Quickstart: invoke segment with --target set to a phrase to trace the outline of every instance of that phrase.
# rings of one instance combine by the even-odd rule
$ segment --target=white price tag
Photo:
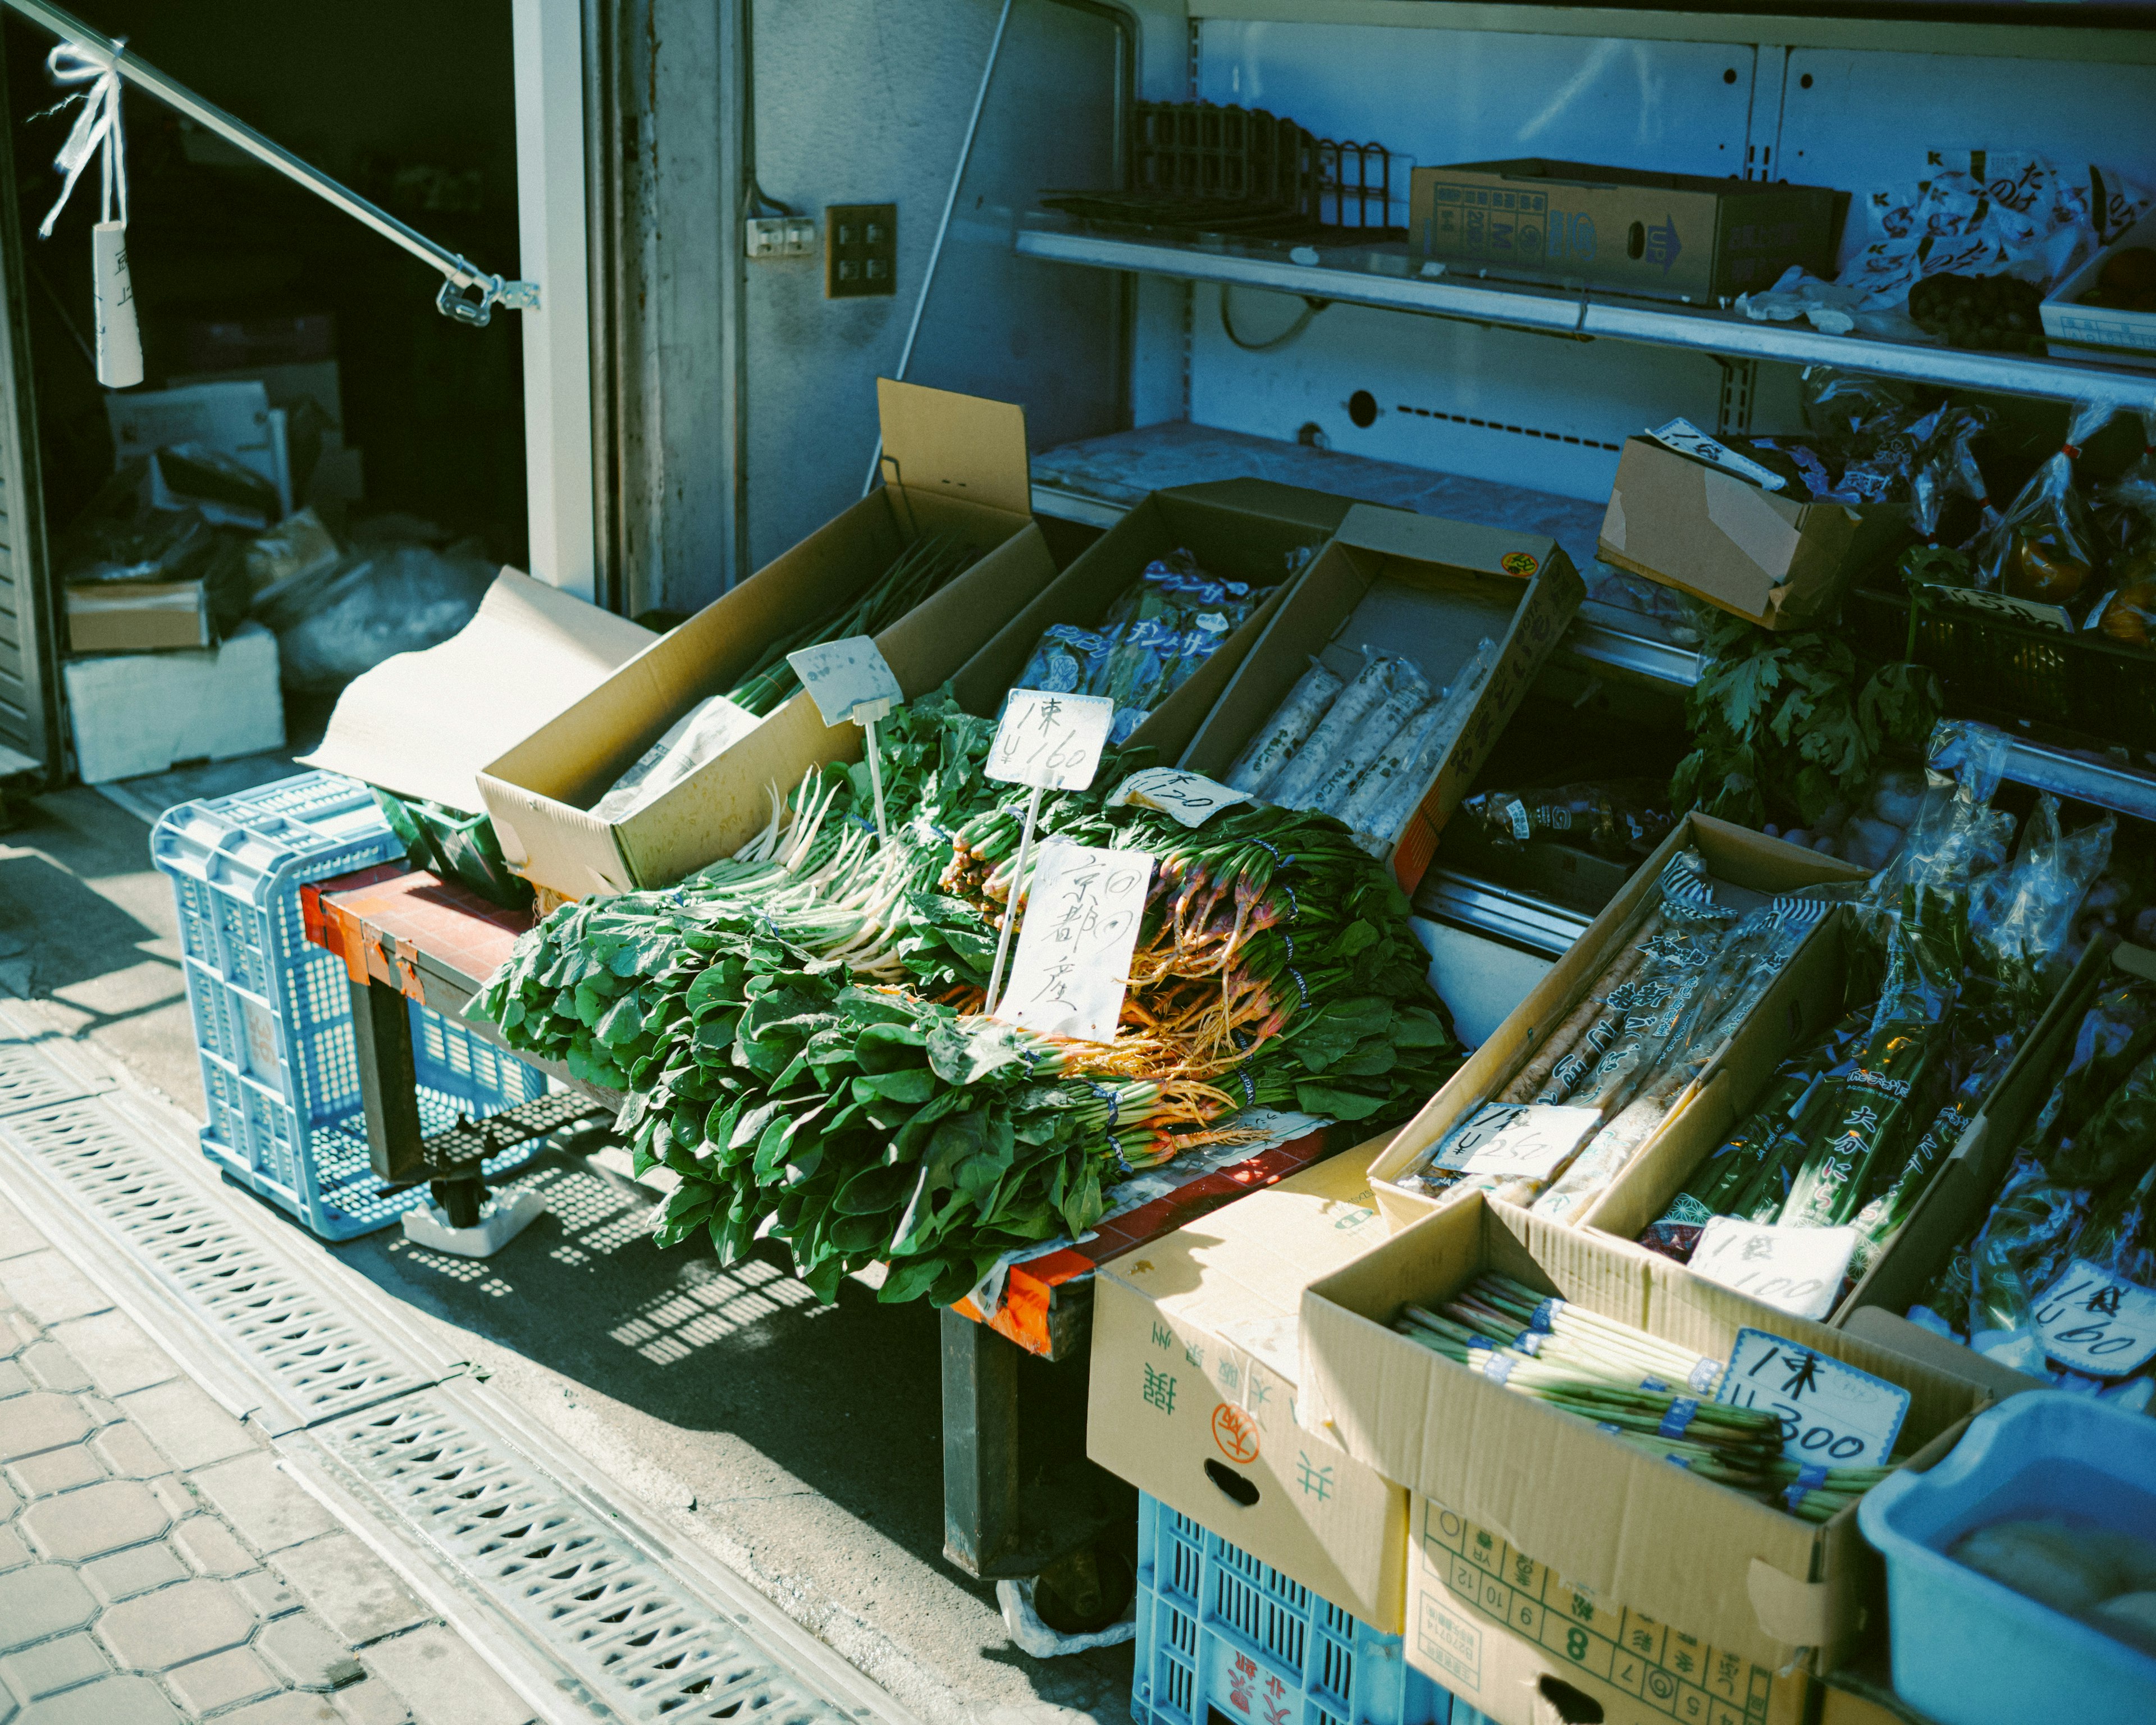
[[[1028,689],[1011,690],[984,771],[988,778],[1051,789],[1083,789],[1090,787],[1111,724],[1115,705],[1110,698]]]
[[[1694,1272],[1761,1302],[1800,1317],[1823,1321],[1837,1299],[1859,1236],[1855,1228],[1784,1228],[1717,1215],[1706,1223],[1689,1264]]]
[[[1168,813],[1186,827],[1196,829],[1220,809],[1250,801],[1250,796],[1198,774],[1168,767],[1141,769],[1127,778],[1108,801],[1110,808],[1133,805]]]
[[[1437,1158],[1437,1166],[1477,1176],[1545,1180],[1603,1123],[1597,1109],[1548,1104],[1484,1104],[1447,1139]]]
[[[789,652],[787,660],[814,701],[827,726],[851,720],[863,724],[883,716],[904,699],[901,685],[872,639],[863,634]]]
[[[1731,1405],[1771,1409],[1781,1419],[1785,1456],[1822,1466],[1884,1466],[1912,1402],[1909,1390],[1769,1332],[1748,1327],[1739,1330],[1717,1400]]]
[[[1087,847],[1051,840],[1042,846],[1028,892],[1010,982],[995,1016],[1039,1033],[1097,1042],[1112,1041],[1123,1004],[1130,965],[1143,914],[1154,859],[1144,852]]]
[[[1946,608],[1967,611],[2034,627],[2071,634],[2074,629],[2071,614],[2064,607],[2019,598],[2000,592],[1968,588],[1938,583],[1922,583],[1923,593],[1931,602]]]
[[[1784,477],[1730,449],[1680,417],[1648,434],[1674,450],[1718,465],[1771,491],[1779,491],[1787,484]]]
[[[2156,1353],[2156,1293],[2076,1258],[2039,1302],[2035,1313],[2047,1355],[2071,1369],[2094,1376],[2118,1376],[2130,1373]]]

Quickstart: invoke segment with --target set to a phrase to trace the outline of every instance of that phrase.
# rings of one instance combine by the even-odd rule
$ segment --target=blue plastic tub
[[[203,1153],[233,1178],[291,1213],[320,1237],[335,1241],[388,1226],[428,1194],[424,1184],[385,1189],[368,1161],[348,983],[342,959],[305,938],[300,885],[401,857],[403,850],[366,787],[336,775],[314,772],[223,798],[179,804],[164,814],[151,833],[151,858],[175,889],[186,979],[209,1118],[199,1137]],[[417,1002],[409,1003],[422,1130],[432,1133],[544,1094],[544,1075]],[[485,1165],[490,1175],[503,1173],[538,1149],[536,1142],[511,1147]]]
[[[1381,1633],[1159,1500],[1141,1493],[1137,1625],[1132,1711],[1135,1725],[1447,1725],[1457,1718],[1450,1693],[1407,1666],[1402,1636]]]
[[[1886,1560],[1893,1685],[1902,1700],[1944,1725],[2028,1725],[2030,1721],[2089,1722],[2156,1721],[2156,1660],[1944,1556],[1963,1534],[2000,1521],[2053,1517],[2156,1538],[2156,1420],[2065,1392],[2035,1391],[2014,1397],[1979,1415],[1950,1455],[1924,1474],[1897,1471],[1859,1501],[1860,1528]]]

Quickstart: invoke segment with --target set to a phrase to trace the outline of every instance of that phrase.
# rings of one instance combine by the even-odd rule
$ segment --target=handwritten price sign
[[[1536,1180],[1547,1179],[1603,1122],[1597,1109],[1537,1104],[1486,1104],[1450,1136],[1436,1158],[1439,1166],[1477,1176]]]
[[[1786,483],[1784,477],[1731,449],[1681,418],[1649,433],[1656,440],[1678,452],[1713,463],[1769,490],[1781,490]]]
[[[1838,1296],[1859,1237],[1853,1228],[1779,1228],[1718,1215],[1706,1223],[1689,1265],[1695,1273],[1762,1302],[1799,1317],[1820,1320],[1825,1318]]]
[[[2092,1375],[2117,1376],[2130,1373],[2156,1353],[2156,1293],[2076,1258],[2039,1303],[2035,1313],[2047,1355],[2071,1369]]]
[[[904,698],[900,684],[872,639],[863,634],[789,652],[787,660],[812,697],[827,726],[850,720],[865,723],[885,716]]]
[[[1196,829],[1219,809],[1251,800],[1248,795],[1198,774],[1169,768],[1142,768],[1125,780],[1108,802],[1111,807],[1135,805],[1168,814],[1186,827]]]
[[[1749,1327],[1740,1329],[1717,1400],[1732,1405],[1770,1409],[1781,1419],[1784,1455],[1824,1466],[1881,1466],[1887,1462],[1911,1403],[1909,1390],[1769,1332]]]
[[[1144,852],[1082,846],[1052,840],[1043,845],[1029,890],[1009,989],[996,1015],[1037,1033],[1099,1042],[1112,1041],[1125,998],[1129,968],[1143,914],[1154,859]]]
[[[1047,789],[1083,789],[1091,786],[1113,717],[1114,702],[1106,697],[1025,689],[1011,690],[984,772],[988,778]]]

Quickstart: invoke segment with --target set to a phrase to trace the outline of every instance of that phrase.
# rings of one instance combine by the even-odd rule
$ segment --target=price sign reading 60
[[[2117,1376],[2133,1371],[2156,1353],[2156,1293],[2076,1258],[2039,1302],[2035,1313],[2047,1354],[2070,1368],[2092,1375]]]
[[[989,778],[1048,789],[1084,789],[1091,785],[1112,721],[1115,704],[1109,698],[1027,689],[1011,690],[984,771]]]

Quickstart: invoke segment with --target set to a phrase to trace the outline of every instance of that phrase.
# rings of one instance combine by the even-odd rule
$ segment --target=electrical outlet
[[[896,290],[896,205],[893,203],[829,206],[825,212],[826,295],[833,298],[895,295]]]
[[[752,260],[807,256],[813,253],[815,242],[815,225],[812,218],[803,217],[751,218],[747,222],[747,256]]]

